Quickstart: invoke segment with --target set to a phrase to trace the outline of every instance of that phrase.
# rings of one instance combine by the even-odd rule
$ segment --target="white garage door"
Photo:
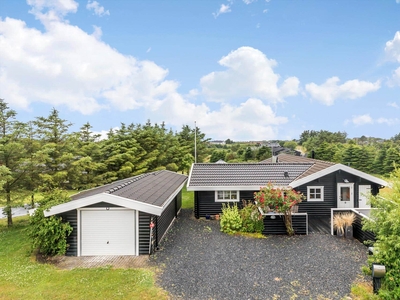
[[[81,255],[84,256],[107,255],[135,255],[135,210],[121,210],[113,209],[107,210],[103,208],[98,210],[81,210],[81,222],[80,226],[81,234]]]

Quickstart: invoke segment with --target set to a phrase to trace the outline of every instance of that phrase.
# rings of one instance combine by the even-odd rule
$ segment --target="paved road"
[[[13,217],[24,216],[29,214],[29,208],[19,207],[15,208],[12,208],[12,213]],[[0,219],[6,218],[6,216],[7,215],[3,214],[3,207],[0,207]]]

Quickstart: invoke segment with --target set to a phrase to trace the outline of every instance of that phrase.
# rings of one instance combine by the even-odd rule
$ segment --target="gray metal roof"
[[[188,183],[188,190],[197,190],[197,188],[218,187],[260,187],[271,183],[277,186],[287,186],[293,181],[309,169],[314,163],[231,163],[224,164],[202,163],[193,164]]]
[[[187,179],[188,176],[165,170],[143,174],[114,182],[109,184],[81,192],[72,196],[71,199],[76,200],[104,193],[110,194],[132,200],[134,200],[161,207]]]

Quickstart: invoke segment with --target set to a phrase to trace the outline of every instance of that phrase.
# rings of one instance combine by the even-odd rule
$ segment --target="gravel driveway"
[[[183,210],[161,244],[161,249],[150,259],[162,267],[162,273],[158,276],[157,283],[166,290],[170,292],[173,299],[341,299],[350,293],[350,288],[353,281],[361,274],[361,266],[367,261],[367,248],[356,240],[347,240],[324,234],[311,234],[307,236],[297,236],[290,238],[286,236],[271,236],[265,239],[248,238],[239,236],[230,236],[219,231],[219,221],[196,220],[191,210]]]

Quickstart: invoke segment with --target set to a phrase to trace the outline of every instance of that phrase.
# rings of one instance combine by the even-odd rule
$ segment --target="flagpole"
[[[195,133],[194,137],[195,135],[194,145],[194,149],[195,163],[197,163],[197,130],[196,121],[194,121],[195,127]]]

